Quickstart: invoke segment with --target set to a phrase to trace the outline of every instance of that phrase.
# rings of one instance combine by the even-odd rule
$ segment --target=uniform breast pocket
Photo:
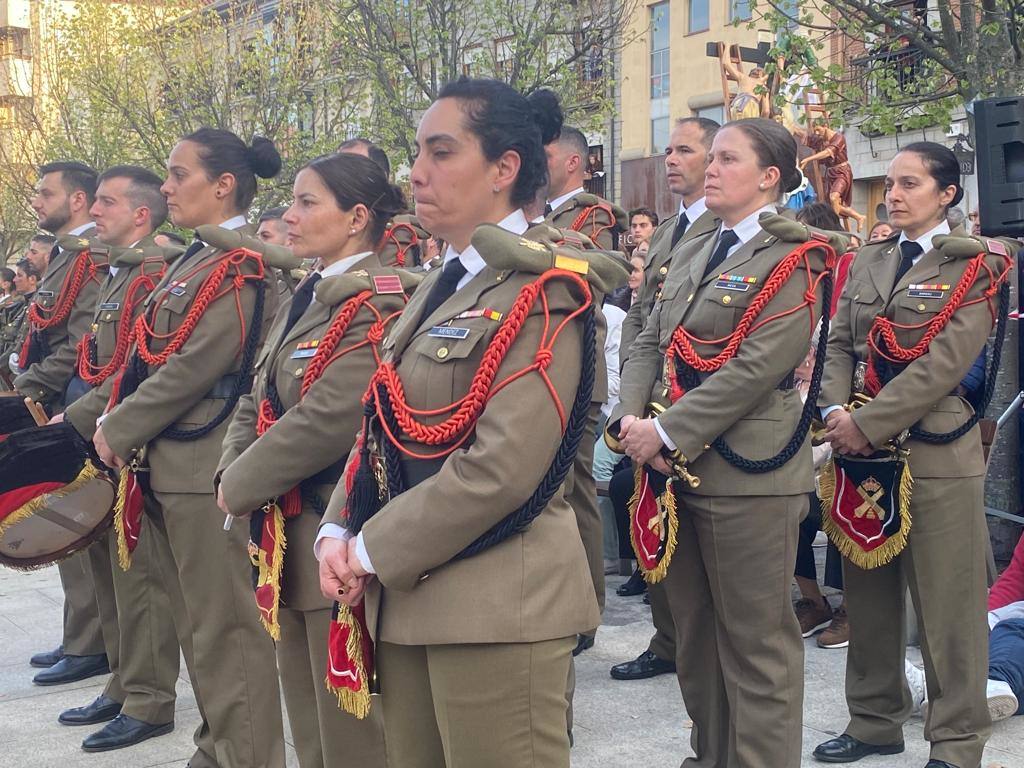
[[[849,282],[846,288],[846,293],[850,298],[850,325],[854,332],[855,337],[860,338],[864,336],[881,307],[880,295],[872,284],[859,281]]]
[[[168,334],[176,331],[183,321],[185,315],[191,306],[194,297],[188,292],[177,293],[167,292],[157,298],[158,307],[154,321],[154,330],[159,334]]]
[[[460,339],[425,336],[417,340],[413,354],[406,353],[403,359],[413,364],[408,379],[403,375],[406,390],[411,402],[422,398],[423,407],[428,409],[442,407],[465,395],[479,366],[481,356],[486,345],[482,341],[485,335],[484,329],[472,328],[466,336]]]
[[[722,339],[730,335],[736,328],[757,292],[752,285],[746,290],[728,289],[711,286],[704,295],[701,306],[701,317],[705,319],[705,331],[710,334],[710,339]]]

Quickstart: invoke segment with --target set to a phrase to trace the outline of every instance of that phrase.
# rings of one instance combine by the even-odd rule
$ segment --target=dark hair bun
[[[558,96],[552,91],[548,89],[540,89],[533,92],[527,97],[534,119],[541,131],[542,142],[545,146],[557,138],[561,132],[564,120],[564,116]]]
[[[790,171],[782,170],[782,177],[780,181],[780,185],[782,190],[787,193],[792,192],[798,188],[803,182],[803,175],[795,165]]]
[[[396,215],[403,213],[407,210],[407,206],[404,194],[401,188],[396,185],[389,183],[387,189],[372,207],[374,214],[389,219]]]
[[[251,145],[248,149],[248,157],[253,173],[261,178],[267,179],[276,176],[282,168],[282,160],[275,146],[269,139],[259,136],[254,136]]]
[[[962,200],[964,196],[964,190],[958,182],[956,185],[956,191],[953,199],[949,207],[954,207],[958,205]]]

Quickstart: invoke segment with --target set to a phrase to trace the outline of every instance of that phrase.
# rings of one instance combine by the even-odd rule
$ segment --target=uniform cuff
[[[320,549],[320,545],[323,540],[328,538],[339,539],[346,541],[351,538],[351,533],[341,526],[333,523],[325,523],[320,529],[313,545],[313,552],[318,562],[321,560]]]
[[[820,408],[822,420],[827,419],[828,415],[833,412],[837,410],[842,410],[844,406],[837,405],[833,405],[829,406]]]
[[[660,424],[658,419],[656,418],[653,420],[656,431],[667,448],[671,451],[677,450],[676,444],[671,440],[666,432]]]
[[[369,574],[377,574],[367,552],[365,545],[364,535],[361,531],[356,538],[356,556],[359,560],[364,570]]]

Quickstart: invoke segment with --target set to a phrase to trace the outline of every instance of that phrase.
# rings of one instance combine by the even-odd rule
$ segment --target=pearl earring
[[[493,189],[493,193],[497,194],[500,191],[498,186],[494,186]]]
[[[350,236],[355,234],[355,232],[354,228],[349,230],[349,234]]]

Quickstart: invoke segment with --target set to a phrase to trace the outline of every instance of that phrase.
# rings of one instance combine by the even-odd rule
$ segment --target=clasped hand
[[[369,577],[356,554],[356,537],[348,539],[326,538],[320,542],[320,556],[319,575],[322,594],[328,599],[342,602],[350,606],[358,605],[361,601]]]
[[[640,419],[634,416],[628,415],[622,418],[620,422],[620,441],[625,449],[626,454],[637,464],[646,464],[659,473],[666,475],[672,475],[672,469],[668,462],[661,454],[665,445],[654,424],[654,418]]]
[[[841,454],[869,456],[875,451],[869,441],[852,417],[851,413],[844,409],[831,411],[826,418],[826,431],[824,435],[824,440],[830,443],[833,451]]]

